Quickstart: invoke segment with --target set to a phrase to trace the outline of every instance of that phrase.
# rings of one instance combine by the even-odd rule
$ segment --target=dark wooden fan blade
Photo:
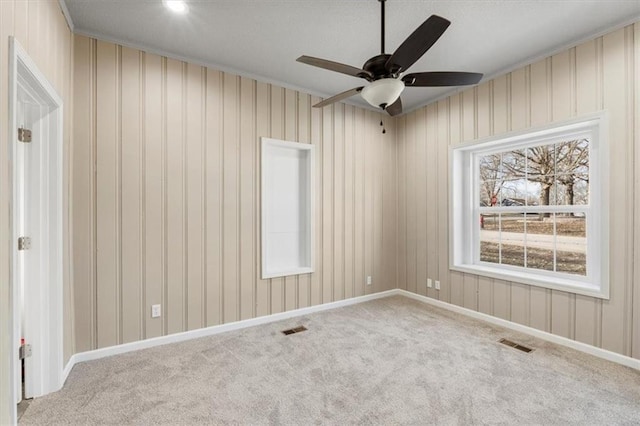
[[[413,87],[426,87],[449,86],[472,85],[478,83],[484,75],[480,73],[462,72],[422,72],[405,75],[402,79],[406,86]]]
[[[401,98],[398,98],[394,103],[389,106],[386,107],[386,111],[390,116],[394,116],[398,115],[402,113],[402,105]]]
[[[313,106],[313,107],[320,108],[326,106],[355,95],[362,91],[363,87],[356,87],[358,88],[351,89],[336,95],[324,100]]]
[[[452,22],[437,15],[432,15],[409,36],[396,50],[386,63],[385,68],[392,73],[396,73],[400,71],[405,71],[426,53],[445,31]]]
[[[348,65],[328,60],[303,55],[296,59],[296,61],[317,67],[341,73],[352,76],[366,79],[371,81],[373,77],[368,71]]]

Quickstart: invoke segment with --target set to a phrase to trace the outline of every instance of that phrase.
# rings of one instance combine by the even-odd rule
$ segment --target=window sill
[[[451,265],[449,270],[478,275],[501,280],[519,283],[556,290],[608,300],[609,296],[608,290],[604,290],[582,281],[555,277],[547,277],[523,271],[512,271],[488,266],[472,264],[464,264],[460,265]]]
[[[279,270],[273,271],[275,270],[265,271],[262,275],[261,279],[266,279],[283,277],[313,273],[314,271],[313,267],[301,267],[297,268],[284,270]]]

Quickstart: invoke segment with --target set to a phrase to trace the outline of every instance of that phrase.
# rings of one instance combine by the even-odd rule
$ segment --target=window
[[[604,115],[597,115],[526,132],[472,142],[452,148],[451,203],[451,269],[481,275],[608,299],[608,233],[607,158]]]

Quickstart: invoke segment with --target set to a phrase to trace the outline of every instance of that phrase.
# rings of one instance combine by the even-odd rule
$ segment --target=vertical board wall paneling
[[[256,244],[256,273],[258,277],[256,285],[256,316],[262,316],[271,314],[271,280],[261,280],[261,262],[262,250],[260,242],[261,219],[260,200],[260,175],[261,171],[260,154],[260,148],[257,148],[256,164],[256,178],[255,203],[256,209],[255,224],[256,234],[255,238]],[[269,84],[258,82],[256,89],[256,132],[258,137],[271,135],[270,115],[271,113],[271,90]]]
[[[344,176],[345,172],[344,165],[345,148],[344,137],[344,104],[337,102],[334,106],[334,114],[333,137],[334,147],[332,160],[333,164],[332,184],[333,190],[333,246],[331,251],[333,258],[333,301],[342,299],[344,287],[344,192]]]
[[[284,139],[285,135],[285,131],[284,127],[285,123],[285,99],[284,95],[285,89],[271,85],[271,110],[270,137],[278,139]],[[271,313],[277,313],[285,311],[285,277],[279,277],[270,279],[271,285]]]
[[[397,269],[396,254],[398,246],[397,229],[397,206],[398,202],[397,191],[397,175],[396,170],[397,158],[396,119],[388,120],[387,133],[382,137],[383,145],[383,151],[379,159],[381,166],[384,170],[381,189],[382,209],[382,244],[381,251],[383,275],[381,281],[384,285],[383,289],[388,290],[397,288]]]
[[[425,216],[418,216],[419,221],[426,225],[426,277],[432,279],[432,286],[438,275],[437,271],[438,260],[436,248],[437,247],[438,231],[437,212],[438,206],[437,201],[437,192],[440,176],[437,174],[430,179],[426,179],[426,190],[420,191],[422,196],[426,196],[425,203],[426,209]],[[435,141],[429,145],[428,143],[424,151],[426,156],[426,163],[425,172],[428,177],[428,170],[437,170],[438,153],[438,149],[436,141],[438,140],[438,108],[437,104],[432,104],[426,110],[426,121],[428,124],[424,129],[427,139]],[[438,290],[433,287],[431,288],[426,288],[426,294],[436,299]],[[427,285],[424,281],[421,285]]]
[[[120,323],[120,291],[118,246],[119,228],[119,184],[118,179],[119,163],[118,148],[119,136],[118,85],[119,48],[115,45],[97,41],[96,80],[96,97],[97,101],[96,116],[97,149],[96,154],[96,186],[102,189],[96,193],[96,223],[100,224],[97,229],[96,251],[97,255],[97,335],[98,347],[112,346],[120,343],[119,327]]]
[[[373,243],[372,262],[373,266],[370,273],[372,274],[372,285],[369,289],[369,293],[378,292],[385,288],[382,278],[384,275],[382,271],[383,261],[384,257],[379,256],[382,252],[383,226],[383,205],[382,188],[383,174],[382,155],[383,133],[378,129],[374,134],[373,141],[373,155],[372,164],[375,172],[372,175],[374,182],[373,204],[371,209],[373,218],[373,227],[372,232],[374,239]],[[370,111],[371,121],[371,127],[374,128],[379,114]]]
[[[418,260],[423,261],[423,259],[418,259],[417,246],[417,223],[416,200],[418,199],[417,192],[417,184],[416,180],[412,178],[408,178],[406,184],[407,188],[406,195],[406,220],[407,246],[406,250],[407,256],[407,290],[413,292],[417,292],[417,266]],[[407,139],[406,162],[406,168],[408,175],[415,177],[418,166],[422,166],[418,163],[416,144],[416,121],[418,112],[411,112],[407,118],[407,129],[405,135]]]
[[[404,241],[406,250],[411,250],[408,234],[404,229],[412,221],[401,216],[416,211],[422,193],[429,193],[429,183],[435,180],[437,203],[448,205],[448,186],[439,181],[448,171],[448,157],[442,156],[441,151],[461,141],[545,124],[606,109],[609,117],[610,176],[610,276],[611,296],[609,301],[531,286],[448,271],[448,251],[440,236],[435,252],[440,280],[448,279],[448,301],[542,330],[638,358],[640,354],[640,328],[634,320],[640,315],[637,269],[633,262],[639,238],[638,223],[634,219],[638,212],[638,165],[640,161],[637,146],[639,120],[637,116],[639,79],[637,71],[639,61],[638,24],[629,26],[527,66],[438,102],[436,116],[429,114],[431,105],[397,120],[398,160],[399,238]],[[416,166],[404,163],[415,149],[423,153],[421,145],[437,144],[439,163],[447,161],[445,169],[431,168],[426,160],[427,184]],[[399,270],[409,272],[416,266],[411,253],[400,250],[397,257]],[[411,277],[398,273],[398,287],[413,289]],[[430,126],[448,126],[445,133],[439,127],[436,136],[429,132]],[[441,206],[438,211],[440,228],[444,226],[441,217],[449,212]],[[427,239],[427,256],[432,258],[431,249],[436,243]],[[438,294],[426,293],[431,297],[444,298],[443,290]],[[424,125],[428,128],[426,135],[420,136]],[[425,123],[412,119],[416,113]],[[422,248],[418,246],[416,255],[421,256]],[[418,133],[417,141],[411,136]]]
[[[437,206],[437,215],[435,219],[438,225],[437,234],[437,239],[432,242],[435,246],[430,253],[434,253],[437,258],[437,272],[433,275],[440,283],[440,291],[434,289],[431,293],[431,297],[448,302],[450,301],[449,248],[449,205],[443,200],[448,200],[449,182],[449,138],[450,116],[449,111],[450,99],[439,100],[437,107],[437,131],[434,143],[437,154],[437,161],[435,169],[437,176],[437,185],[436,192],[431,202]]]
[[[122,319],[120,323],[123,343],[140,340],[143,336],[142,328],[144,306],[142,300],[142,241],[141,237],[142,191],[142,142],[141,133],[142,111],[141,86],[141,52],[127,48],[121,48],[121,82],[120,89],[121,133],[119,143],[121,204],[119,213],[121,224],[121,233],[119,249],[121,292]],[[123,155],[123,147],[127,147],[127,155]],[[128,182],[124,186],[121,182]]]
[[[628,163],[629,153],[632,148],[627,122],[629,118],[627,114],[628,102],[627,94],[630,90],[629,80],[633,76],[627,75],[626,58],[627,41],[625,28],[603,36],[603,82],[604,108],[609,111],[609,123],[610,176],[611,187],[609,204],[610,229],[610,300],[603,301],[602,324],[602,347],[615,352],[627,353],[629,343],[626,334],[627,329],[631,324],[627,316],[626,304],[628,283],[627,265],[627,245],[630,227],[628,227],[628,204],[633,200],[628,197]]]
[[[293,92],[297,98],[297,123],[295,140],[301,143],[312,143],[311,130],[312,126],[311,117],[311,96],[309,95]],[[301,308],[311,306],[311,286],[312,274],[303,274],[298,276],[297,289],[297,302],[296,307]]]
[[[186,68],[185,82],[186,110],[185,131],[186,150],[185,161],[186,235],[186,248],[187,258],[186,262],[185,305],[185,328],[190,330],[204,327],[205,308],[204,263],[205,258],[203,233],[204,229],[204,148],[204,112],[204,98],[206,69],[189,64]]]
[[[165,218],[165,243],[166,261],[165,266],[166,274],[165,287],[164,291],[166,296],[164,314],[167,333],[176,333],[184,330],[186,272],[185,221],[185,176],[186,170],[185,159],[185,151],[186,143],[184,136],[186,131],[185,118],[185,87],[184,64],[176,60],[169,59],[165,61],[166,78],[165,82],[166,92],[165,108],[164,113],[166,130],[166,139],[165,184],[166,192],[164,209],[166,213]]]
[[[298,97],[296,92],[290,89],[284,89],[284,133],[281,138],[287,141],[297,142],[297,136],[298,116],[297,118]],[[284,310],[288,311],[296,308],[298,303],[298,275],[292,276],[284,277]]]
[[[354,241],[355,217],[353,216],[354,208],[354,177],[355,173],[353,148],[355,131],[354,120],[354,107],[349,105],[344,105],[344,135],[343,139],[344,151],[343,162],[344,178],[343,209],[344,213],[343,220],[343,254],[344,258],[343,263],[343,299],[349,298],[354,296]]]
[[[461,118],[461,131],[462,141],[469,141],[475,139],[477,136],[478,125],[477,120],[477,88],[473,88],[462,92]],[[478,280],[477,276],[470,274],[464,274],[463,281],[463,295],[462,306],[470,309],[477,310],[478,304]]]
[[[249,79],[75,35],[77,53],[73,70],[81,77],[75,83],[77,112],[81,120],[74,134],[82,140],[73,181],[81,188],[73,195],[78,207],[73,232],[79,236],[73,252],[77,260],[75,308],[77,345],[86,350],[280,312],[396,287],[395,236],[396,174],[394,124],[386,116],[387,135],[381,135],[380,113],[340,104],[322,109],[312,107],[320,98]],[[315,273],[261,280],[260,213],[260,136],[316,144],[316,236]],[[151,304],[162,304],[162,318],[150,318]],[[97,161],[96,182],[92,181],[91,157]],[[366,275],[372,275],[374,286],[365,286]]]
[[[415,143],[415,162],[417,166],[415,169],[416,183],[417,190],[413,199],[415,203],[414,213],[416,220],[415,228],[416,242],[415,248],[416,258],[416,287],[411,290],[423,295],[427,295],[428,290],[427,285],[427,278],[431,272],[428,267],[429,259],[427,252],[430,236],[427,230],[433,218],[426,213],[429,205],[429,182],[427,179],[427,169],[432,166],[428,153],[434,144]],[[426,118],[427,111],[424,108],[412,114],[415,118],[414,127],[415,132],[412,136],[416,142],[423,140],[427,137]]]
[[[462,94],[459,93],[449,98],[449,113],[450,117],[449,122],[449,130],[448,149],[453,146],[462,142]],[[449,271],[449,298],[448,302],[459,306],[463,306],[464,288],[463,286],[464,274],[457,271]],[[444,196],[443,202],[448,202],[448,188],[445,194],[439,196],[439,200]],[[447,174],[449,174],[449,162],[447,165]],[[450,253],[443,254],[448,258]]]
[[[247,78],[241,78],[240,140],[240,242],[240,320],[256,317],[256,304],[254,298],[257,277],[255,241],[256,225],[254,214],[256,200],[254,196],[255,187],[257,182],[256,171],[256,152],[259,146],[255,132],[256,92],[255,81]]]
[[[95,254],[95,151],[96,147],[95,132],[95,91],[95,41],[86,38],[74,40],[74,58],[83,58],[83,61],[74,61],[74,74],[76,78],[89,83],[74,89],[74,109],[75,125],[73,130],[74,148],[73,175],[85,178],[74,183],[72,198],[74,222],[73,247],[76,252],[88,254],[88,257],[82,256],[73,263],[73,274],[75,283],[84,283],[84,285],[74,285],[74,303],[76,307],[84,306],[84,310],[89,313],[88,321],[76,321],[74,332],[77,341],[75,351],[87,351],[96,345],[96,313],[95,272],[95,262],[93,258]]]
[[[222,224],[223,258],[222,262],[223,278],[223,318],[225,323],[239,320],[239,264],[239,225],[238,221],[239,191],[239,129],[240,125],[239,114],[240,105],[239,98],[239,77],[224,72],[223,77],[223,141],[223,155],[222,159],[223,173],[223,192],[222,203],[223,209]]]
[[[318,237],[322,239],[322,262],[323,266],[322,275],[322,303],[333,302],[333,207],[333,202],[332,191],[334,186],[333,177],[333,123],[334,105],[323,108],[322,113],[323,115],[321,152],[316,153],[322,157],[322,172],[321,176],[322,184],[322,215],[321,222],[322,234]]]
[[[144,255],[143,259],[144,277],[143,287],[145,296],[143,301],[144,305],[142,312],[145,326],[143,338],[157,337],[164,334],[164,322],[162,318],[149,318],[150,305],[159,304],[164,305],[165,259],[165,234],[164,219],[165,215],[164,204],[165,193],[164,188],[165,174],[164,125],[163,102],[164,92],[163,88],[164,70],[162,58],[155,55],[143,54],[143,79],[142,83],[144,95],[143,116],[143,137],[144,165],[143,169],[144,207],[143,223],[144,235]],[[85,314],[78,314],[77,323],[81,323]],[[76,37],[77,41],[83,41],[83,37]],[[81,58],[76,58],[77,63],[81,63]],[[76,83],[76,90],[82,85]],[[97,192],[95,187],[93,193]]]
[[[355,269],[354,296],[361,296],[365,294],[365,240],[364,236],[366,232],[365,222],[363,219],[365,210],[364,199],[364,187],[366,179],[364,155],[367,148],[365,114],[363,109],[356,108],[354,117],[355,123],[355,127],[354,168],[355,172],[354,189],[354,204],[355,202],[354,214],[356,219],[354,224],[355,240],[354,267]]]
[[[640,264],[640,227],[637,221],[634,224],[634,257],[633,262],[634,266],[633,287],[634,300],[633,298],[632,314],[633,318],[638,318],[640,310],[640,267],[634,267]],[[634,48],[633,54],[634,58],[633,71],[634,79],[632,83],[635,89],[635,104],[633,110],[637,117],[640,111],[640,24],[636,23],[634,26],[634,40],[633,44]],[[634,146],[634,181],[633,188],[635,189],[634,200],[634,210],[636,215],[640,210],[640,120],[634,118],[634,132],[635,137]],[[632,356],[636,358],[640,358],[640,323],[637,319],[632,325]]]
[[[407,268],[410,266],[407,258],[407,185],[405,184],[408,172],[407,167],[407,145],[406,141],[407,115],[403,115],[396,120],[398,124],[398,129],[396,133],[396,138],[404,143],[397,144],[397,154],[398,158],[397,162],[398,196],[398,220],[397,224],[398,234],[398,252],[396,256],[396,262],[398,262],[398,272],[397,274],[398,288],[405,290],[407,289]]]

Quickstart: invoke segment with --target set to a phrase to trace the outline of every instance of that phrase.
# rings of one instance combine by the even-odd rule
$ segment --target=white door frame
[[[34,245],[39,244],[38,254],[40,266],[40,277],[36,290],[24,296],[29,298],[30,314],[39,328],[30,339],[34,352],[32,361],[33,396],[40,396],[58,390],[62,387],[63,367],[63,135],[63,104],[61,98],[14,37],[10,37],[9,80],[9,124],[8,135],[12,168],[11,199],[11,239],[10,243],[11,263],[11,311],[10,315],[12,335],[11,373],[14,381],[11,387],[11,399],[14,403],[12,418],[16,422],[16,405],[19,397],[20,383],[18,351],[19,345],[20,309],[16,269],[18,261],[16,220],[18,195],[17,188],[16,146],[18,142],[17,128],[21,124],[17,122],[18,92],[24,91],[39,104],[42,118],[38,121],[37,130],[42,138],[42,143],[34,143],[33,148],[38,149],[39,164],[33,166],[38,168],[37,180],[39,213],[30,216],[37,218],[36,235],[30,235]]]

